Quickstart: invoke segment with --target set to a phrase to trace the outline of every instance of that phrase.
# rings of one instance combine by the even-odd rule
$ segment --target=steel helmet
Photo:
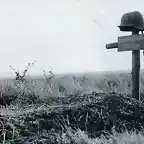
[[[141,13],[137,11],[133,11],[133,12],[126,13],[122,16],[121,21],[121,22],[120,26],[117,27],[119,27],[121,31],[132,31],[134,29],[141,31],[144,31],[144,21],[143,17]]]

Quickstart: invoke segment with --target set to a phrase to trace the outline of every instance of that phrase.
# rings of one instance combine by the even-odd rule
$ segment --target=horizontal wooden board
[[[118,52],[125,51],[127,51],[140,50],[144,49],[144,34],[136,34],[138,35],[134,35],[126,36],[118,37]]]

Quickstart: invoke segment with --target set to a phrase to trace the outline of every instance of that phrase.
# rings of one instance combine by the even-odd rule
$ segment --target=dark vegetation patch
[[[22,113],[17,114],[16,110],[14,115],[10,114],[0,114],[0,142],[1,144],[4,138],[3,135],[4,132],[6,141],[11,140],[11,143],[25,143],[21,141],[30,142],[37,138],[36,137],[40,140],[44,140],[48,143],[53,143],[50,141],[56,142],[56,136],[53,134],[56,133],[63,134],[61,133],[66,132],[68,127],[74,130],[80,129],[88,134],[89,137],[94,138],[104,135],[108,138],[112,132],[112,128],[115,127],[116,132],[120,133],[126,131],[133,131],[140,132],[144,125],[144,104],[132,98],[128,94],[127,96],[120,93],[119,94],[113,93],[92,93],[92,94],[80,96],[75,95],[71,95],[67,97],[64,97],[56,99],[51,99],[46,101],[46,105],[41,108],[38,106],[33,110],[27,112],[24,108]],[[25,95],[26,98],[30,98],[38,104],[38,96],[35,95],[30,97]],[[52,106],[52,103],[57,104]],[[140,96],[143,98],[143,95]],[[37,97],[37,99],[34,98]]]

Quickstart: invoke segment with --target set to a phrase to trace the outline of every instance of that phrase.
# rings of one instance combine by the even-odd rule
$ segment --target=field
[[[105,143],[114,144],[125,144],[125,141],[131,144],[142,143],[144,139],[143,135],[144,117],[144,106],[142,102],[144,98],[144,71],[141,72],[140,83],[141,102],[137,101],[131,97],[131,76],[130,72],[119,71],[119,72],[92,73],[56,75],[53,77],[46,77],[42,76],[38,77],[25,77],[25,81],[16,80],[8,78],[0,80],[1,87],[0,92],[1,96],[0,103],[2,106],[0,110],[0,143],[7,144],[49,144],[107,144]]]

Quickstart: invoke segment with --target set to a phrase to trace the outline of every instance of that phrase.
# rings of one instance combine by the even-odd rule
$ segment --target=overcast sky
[[[144,2],[141,0],[137,1],[127,0],[1,0],[0,3],[0,76],[9,76],[13,75],[13,71],[8,67],[10,65],[22,72],[29,62],[37,61],[34,66],[32,66],[28,72],[28,74],[42,74],[42,68],[48,70],[51,66],[54,73],[99,71],[100,70],[122,70],[131,69],[131,52],[124,52],[118,53],[117,50],[108,50],[104,47],[106,43],[116,42],[118,36],[129,35],[129,33],[120,32],[117,26],[120,24],[121,16],[126,12],[137,10],[144,14]],[[144,68],[144,57],[141,51],[141,68]]]

